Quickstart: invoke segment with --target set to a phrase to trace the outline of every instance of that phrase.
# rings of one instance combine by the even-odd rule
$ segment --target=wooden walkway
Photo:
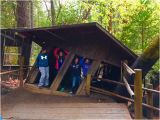
[[[103,120],[108,119],[127,119],[125,120],[131,119],[127,108],[125,104],[121,104],[117,103],[112,99],[108,97],[109,98],[104,98],[98,95],[99,99],[96,95],[92,95],[91,97],[65,97],[46,95],[31,93],[25,90],[17,90],[4,96],[2,96],[2,115],[4,119],[9,120],[9,119],[14,120],[22,120],[26,119],[27,120],[71,120],[71,119],[75,120],[94,119],[98,120],[103,119]]]

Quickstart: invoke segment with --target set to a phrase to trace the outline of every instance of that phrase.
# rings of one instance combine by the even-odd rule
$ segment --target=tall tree
[[[31,27],[30,11],[30,1],[17,1],[17,27]]]
[[[55,15],[56,17],[55,13],[56,14],[55,10],[55,6],[53,0],[50,0],[51,8],[51,15],[52,25],[55,25],[56,21],[55,23]]]
[[[33,2],[32,0],[30,2],[30,14],[31,24],[31,28],[35,27],[34,26],[34,17],[33,19],[34,15]]]

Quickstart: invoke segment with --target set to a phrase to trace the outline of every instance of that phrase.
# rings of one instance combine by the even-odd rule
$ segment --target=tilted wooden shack
[[[127,60],[129,65],[130,65],[134,62],[137,57],[137,55],[135,54],[118,40],[113,36],[97,23],[86,23],[82,24],[66,25],[42,28],[26,29],[21,29],[11,30],[12,32],[16,32],[18,36],[23,37],[23,40],[31,45],[32,40],[41,46],[45,44],[48,48],[50,50],[54,47],[58,47],[63,49],[67,49],[69,52],[65,61],[54,80],[49,89],[39,89],[33,84],[37,78],[38,74],[37,75],[37,70],[34,66],[28,76],[25,84],[27,88],[33,91],[41,93],[54,94],[60,94],[65,95],[65,94],[58,91],[57,90],[61,82],[71,63],[75,55],[78,55],[83,57],[92,59],[93,61],[88,73],[94,76],[99,67],[102,62],[113,66],[119,71],[120,71],[121,61],[126,60]],[[76,94],[80,94],[81,89],[85,86],[85,82],[82,82]],[[120,81],[120,73],[116,73],[115,71],[113,74],[118,77]],[[27,60],[30,57],[26,57]]]

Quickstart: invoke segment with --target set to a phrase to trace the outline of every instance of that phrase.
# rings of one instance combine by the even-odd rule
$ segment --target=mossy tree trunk
[[[142,55],[139,56],[136,60],[131,67],[133,69],[137,69],[135,68],[142,69],[142,73],[144,78],[145,76],[149,71],[149,69],[150,71],[152,67],[159,58],[159,42],[160,38],[159,36],[155,38],[152,42],[148,48],[146,48],[142,54]],[[115,90],[115,94],[116,93],[120,95],[129,97],[129,95],[125,87],[120,85],[118,85]],[[132,80],[128,80],[129,85],[130,84],[134,84],[134,81]]]
[[[160,38],[159,36],[155,38],[152,42],[149,47],[145,49],[143,53],[138,57],[131,67],[132,69],[139,68],[137,69],[142,69],[143,77],[144,78],[145,76],[156,62],[159,58],[159,42]]]

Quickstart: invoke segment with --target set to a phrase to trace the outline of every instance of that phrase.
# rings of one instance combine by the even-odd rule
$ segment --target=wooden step
[[[15,119],[25,119],[29,120],[29,119],[48,120],[63,120],[75,119],[73,120],[80,119],[101,119],[105,120],[110,119],[124,119],[128,120],[131,119],[127,108],[125,104],[111,103],[64,103],[54,104],[56,103],[50,104],[33,104],[29,103],[31,104],[19,104],[14,107],[13,108],[8,110],[7,112],[2,114],[3,116],[7,118],[11,117]]]

